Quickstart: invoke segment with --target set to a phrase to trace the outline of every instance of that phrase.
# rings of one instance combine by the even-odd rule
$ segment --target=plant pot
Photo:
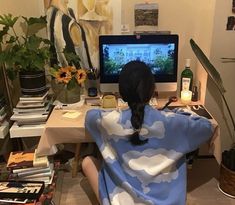
[[[219,186],[219,189],[226,195],[230,197],[235,198],[235,171],[230,170],[221,163],[220,168]]]
[[[25,72],[20,72],[19,75],[21,89],[21,93],[24,95],[39,95],[45,93],[47,90],[46,84],[45,71],[23,71]]]

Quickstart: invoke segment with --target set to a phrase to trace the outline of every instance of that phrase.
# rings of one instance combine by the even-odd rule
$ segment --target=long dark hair
[[[141,145],[146,143],[149,139],[141,140],[139,135],[142,125],[144,118],[144,110],[145,106],[149,101],[153,95],[155,87],[154,82],[154,77],[151,72],[150,68],[144,63],[140,61],[131,61],[125,65],[120,74],[119,81],[119,92],[124,101],[128,103],[132,113],[131,119],[131,123],[133,128],[133,133],[130,137],[130,142],[134,145]]]

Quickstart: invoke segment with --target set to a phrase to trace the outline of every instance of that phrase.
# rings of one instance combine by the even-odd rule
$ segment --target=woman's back
[[[196,116],[186,116],[178,113],[159,111],[146,104],[144,111],[144,117],[141,129],[139,131],[140,140],[148,140],[144,145],[133,145],[130,141],[129,137],[133,132],[133,128],[130,120],[132,114],[131,109],[110,111],[92,110],[87,113],[86,124],[86,128],[94,139],[100,150],[104,160],[103,165],[99,173],[99,183],[100,201],[104,204],[112,204],[129,205],[133,204],[181,205],[185,204],[186,190],[186,175],[185,154],[195,149],[212,135],[212,128],[210,122],[203,118]]]

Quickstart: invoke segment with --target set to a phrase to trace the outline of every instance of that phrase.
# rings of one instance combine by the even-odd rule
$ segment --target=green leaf
[[[67,85],[67,89],[70,90],[76,86],[77,84],[77,82],[75,78],[72,78]]]
[[[219,73],[216,69],[211,63],[209,60],[203,52],[195,42],[193,39],[190,39],[190,42],[192,49],[194,52],[196,56],[204,68],[215,84],[218,88],[222,95],[223,94],[226,92],[226,91],[223,85],[223,83],[221,77]]]
[[[27,35],[31,36],[31,35],[35,34],[40,30],[46,27],[47,23],[46,18],[46,16],[43,16],[39,17],[32,17],[28,18],[26,17],[22,17],[25,21],[25,22],[21,24],[21,26],[25,32],[26,34],[26,27],[27,29]]]
[[[19,17],[14,17],[10,14],[3,14],[5,15],[0,15],[0,24],[10,27],[13,27],[16,22],[17,21]]]
[[[16,78],[17,74],[17,73],[13,68],[9,69],[11,68],[7,69],[7,74],[8,78],[12,81]]]
[[[0,42],[2,42],[4,36],[8,33],[9,29],[9,26],[4,26],[2,30],[0,32]]]

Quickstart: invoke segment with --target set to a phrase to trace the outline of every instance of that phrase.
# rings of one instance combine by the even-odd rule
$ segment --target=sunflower
[[[85,70],[83,69],[79,69],[79,71],[78,69],[75,77],[78,83],[79,84],[83,83],[86,79],[87,75]]]
[[[63,67],[59,68],[59,69],[56,73],[55,75],[57,82],[62,83],[68,84],[69,82],[72,78],[71,72],[70,70],[70,66],[66,67]]]

